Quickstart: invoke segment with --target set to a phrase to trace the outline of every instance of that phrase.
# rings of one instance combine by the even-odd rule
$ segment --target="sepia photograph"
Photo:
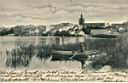
[[[128,82],[128,0],[0,0],[0,82]]]

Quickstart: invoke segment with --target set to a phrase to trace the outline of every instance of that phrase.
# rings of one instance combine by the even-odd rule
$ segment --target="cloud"
[[[108,21],[122,21],[128,18],[128,10],[127,12],[128,6],[128,0],[71,0],[73,1],[69,0],[11,0],[11,3],[10,0],[0,0],[0,25],[5,25],[12,24],[12,25],[20,23],[26,23],[41,24],[39,23],[45,24],[49,24],[57,22],[67,21],[75,23],[77,24],[80,13],[82,12],[85,17],[87,21],[101,21],[99,20]]]

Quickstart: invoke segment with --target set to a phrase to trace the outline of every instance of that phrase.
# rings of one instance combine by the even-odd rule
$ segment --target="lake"
[[[50,52],[51,49],[60,50],[78,50],[81,48],[80,45],[82,43],[84,43],[85,47],[85,49],[94,50],[106,50],[109,48],[110,48],[114,47],[116,43],[115,39],[105,39],[86,37],[56,37],[52,36],[44,37],[33,36],[27,37],[13,37],[3,36],[5,37],[0,37],[0,68],[3,69],[24,69],[31,69],[29,70],[36,69],[81,69],[81,64],[80,62],[76,60],[70,61],[51,61]]]

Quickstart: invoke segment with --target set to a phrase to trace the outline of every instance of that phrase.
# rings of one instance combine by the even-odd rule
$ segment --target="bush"
[[[67,31],[63,31],[59,32],[61,31],[56,31],[54,35],[55,36],[71,36],[69,32]]]
[[[13,28],[10,29],[6,30],[8,29],[3,29],[0,33],[1,37],[2,36],[10,34],[13,34],[14,32]]]
[[[128,34],[124,34],[119,37],[118,38],[116,43],[116,47],[112,50],[109,50],[109,53],[108,51],[109,55],[112,55],[112,58],[110,60],[110,65],[111,65],[116,68],[128,68]]]

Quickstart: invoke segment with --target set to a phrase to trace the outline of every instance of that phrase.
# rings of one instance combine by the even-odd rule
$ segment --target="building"
[[[75,32],[73,28],[71,28],[67,31],[71,34],[69,35],[75,35]]]
[[[117,29],[124,26],[123,25],[122,23],[114,23],[110,26],[113,28]]]
[[[46,26],[42,25],[38,25],[40,26],[37,26],[36,32],[38,29],[38,33],[39,35],[46,34],[47,33],[46,28]]]
[[[80,29],[75,29],[75,35],[84,36],[86,34]]]
[[[107,29],[92,29],[91,32],[92,35],[105,34],[111,34],[111,32]]]
[[[85,21],[84,16],[83,18],[82,12],[79,19],[79,25],[84,25]]]
[[[85,23],[85,20],[82,14],[82,12],[79,19],[79,25],[81,25],[85,27],[86,26],[91,28],[95,28],[93,29],[97,28],[100,29],[101,27],[101,29],[104,28],[105,28],[106,24],[104,23]]]
[[[17,35],[23,35],[27,36],[30,35],[34,36],[35,35],[39,35],[46,34],[46,26],[40,25],[41,26],[28,25],[23,26],[25,25],[17,25],[19,26],[15,26],[14,29],[14,34]]]
[[[106,24],[104,23],[85,23],[85,26],[90,27],[92,29],[100,29],[105,28]]]
[[[128,29],[128,21],[122,23],[123,27],[123,28]]]
[[[128,23],[126,22],[122,23],[115,23],[111,25],[112,29],[115,30],[117,31],[115,32],[122,33],[123,33],[128,31]]]
[[[80,25],[74,25],[72,28],[68,29],[68,32],[72,35],[76,35],[77,37],[77,35],[81,36],[85,35],[83,31],[82,30],[82,26]]]
[[[63,31],[67,31],[75,26],[73,25],[75,24],[69,23],[59,23],[61,24],[51,25],[52,28],[48,31],[53,34],[57,32],[56,31],[62,32]]]
[[[29,35],[33,36],[36,35],[36,31],[35,33],[36,28],[29,28],[29,32],[28,30]]]
[[[29,31],[29,28],[25,27],[23,27],[21,31],[22,35],[27,36]]]

